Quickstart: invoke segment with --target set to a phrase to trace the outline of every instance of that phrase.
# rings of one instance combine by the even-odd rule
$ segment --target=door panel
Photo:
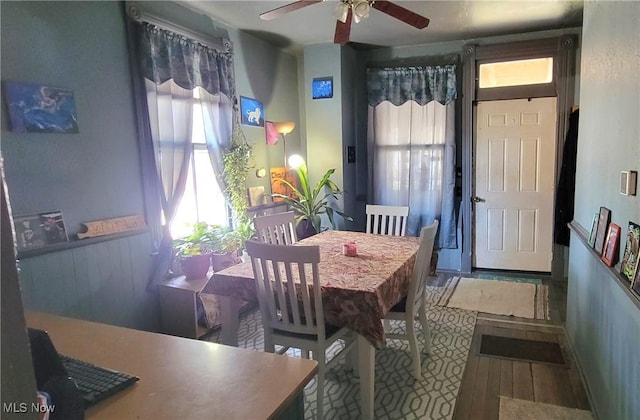
[[[475,158],[474,167],[475,195],[477,199],[475,205],[473,266],[479,268],[487,268],[532,271],[550,271],[553,245],[553,203],[555,184],[556,140],[556,98],[538,98],[532,99],[480,102],[477,109]]]

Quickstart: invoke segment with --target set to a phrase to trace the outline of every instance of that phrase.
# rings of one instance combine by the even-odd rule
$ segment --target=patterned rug
[[[548,295],[548,286],[539,284],[522,283],[459,277],[453,277],[446,282],[444,292],[436,305],[500,315],[504,315],[533,319],[549,320]]]
[[[428,315],[432,336],[432,355],[422,355],[423,378],[418,381],[413,380],[408,342],[401,340],[389,340],[385,349],[376,351],[375,384],[375,419],[451,419],[469,351],[477,316],[476,312],[436,306],[435,302],[440,301],[444,288],[427,287]],[[359,383],[351,371],[344,368],[344,361],[340,360],[327,371],[326,376],[324,403],[325,418],[350,420],[360,417]],[[263,351],[263,340],[260,313],[257,308],[252,311],[247,311],[241,318],[239,334],[239,346]],[[316,382],[314,378],[305,388],[304,394],[305,406],[305,420],[314,418],[316,410]],[[391,329],[400,331],[404,329],[403,323],[391,321]],[[338,342],[327,353],[329,357],[342,347],[342,343]],[[220,331],[215,331],[207,340],[218,342]],[[287,355],[300,357],[299,350],[289,349]],[[424,343],[420,340],[420,348]]]

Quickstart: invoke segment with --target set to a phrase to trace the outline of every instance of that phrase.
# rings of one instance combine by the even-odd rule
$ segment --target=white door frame
[[[475,103],[478,99],[513,99],[544,96],[557,96],[557,120],[556,137],[558,146],[556,150],[556,177],[559,172],[562,156],[562,146],[568,123],[568,117],[573,104],[574,90],[576,35],[567,35],[562,37],[483,46],[473,45],[464,46],[462,52],[463,61],[462,94],[462,199],[461,205],[462,213],[462,229],[461,272],[468,273],[472,272],[473,230],[472,222],[474,218],[472,202],[473,193],[473,143]],[[549,90],[531,89],[531,87],[517,88],[499,88],[495,91],[496,97],[481,97],[483,93],[478,94],[477,81],[477,66],[479,62],[501,61],[541,57],[554,56],[554,81],[549,87],[556,95],[550,95]],[[564,255],[560,260],[558,252],[554,252],[552,275],[555,278],[562,275]]]

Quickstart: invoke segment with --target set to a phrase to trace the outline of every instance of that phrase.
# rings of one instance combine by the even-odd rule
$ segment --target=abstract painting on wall
[[[12,132],[78,133],[78,127],[75,103],[73,92],[68,89],[45,86],[33,83],[11,82],[4,82],[5,97],[8,107]]]

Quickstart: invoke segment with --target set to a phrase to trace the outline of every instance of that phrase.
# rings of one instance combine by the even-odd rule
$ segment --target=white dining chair
[[[366,228],[366,233],[371,233],[395,236],[404,236],[406,232],[406,227],[409,211],[409,207],[405,206],[367,205],[366,206],[366,215],[367,219]]]
[[[421,361],[414,321],[417,317],[420,322],[424,339],[424,352],[428,354],[431,352],[431,336],[426,314],[425,289],[430,270],[430,265],[434,244],[439,223],[436,219],[432,224],[422,228],[420,238],[419,247],[416,257],[412,278],[408,290],[407,296],[394,306],[384,318],[386,323],[390,320],[405,321],[405,333],[386,333],[387,338],[409,340],[411,354],[414,379],[420,379],[422,375],[421,368]]]
[[[256,235],[259,241],[264,243],[286,245],[291,245],[297,242],[297,237],[295,229],[295,215],[293,211],[278,213],[270,215],[258,216],[253,219]]]
[[[288,246],[262,243],[255,241],[246,241],[246,248],[251,259],[254,276],[256,280],[259,304],[261,312],[264,332],[264,349],[268,352],[275,353],[275,345],[279,345],[301,349],[304,357],[309,358],[309,351],[318,364],[317,391],[317,419],[323,419],[323,403],[325,370],[338,359],[338,355],[350,351],[354,341],[347,343],[346,336],[350,330],[325,324],[318,267],[320,255],[318,246]],[[345,340],[345,346],[327,362],[325,353],[328,347],[339,339]]]

